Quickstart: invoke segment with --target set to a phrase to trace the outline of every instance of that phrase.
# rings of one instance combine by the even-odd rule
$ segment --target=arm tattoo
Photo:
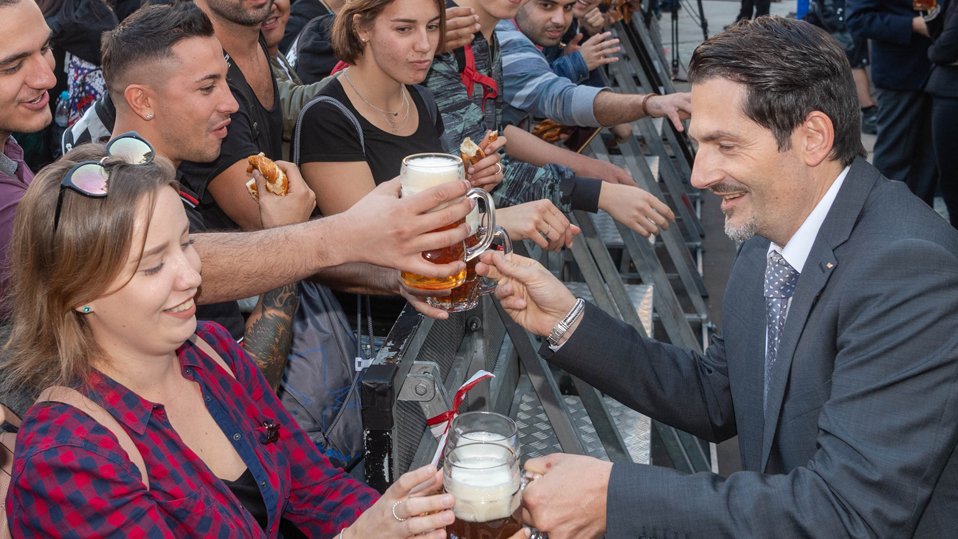
[[[255,361],[272,387],[276,390],[281,379],[287,360],[292,337],[291,325],[293,317],[299,304],[299,298],[297,292],[297,284],[293,283],[264,293],[246,322],[244,345],[245,350]]]

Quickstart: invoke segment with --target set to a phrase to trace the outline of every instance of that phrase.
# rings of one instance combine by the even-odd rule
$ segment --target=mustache
[[[732,194],[746,193],[750,191],[744,187],[725,182],[713,185],[709,189],[714,195],[722,196]]]

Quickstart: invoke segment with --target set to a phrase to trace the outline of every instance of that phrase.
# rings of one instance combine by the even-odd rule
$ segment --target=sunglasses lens
[[[153,159],[153,149],[149,144],[142,140],[132,137],[120,137],[109,143],[108,154],[124,159],[127,163],[136,165],[150,163]]]
[[[88,163],[81,166],[74,170],[71,179],[73,186],[84,193],[93,196],[104,196],[107,192],[107,176],[103,167],[95,163]]]

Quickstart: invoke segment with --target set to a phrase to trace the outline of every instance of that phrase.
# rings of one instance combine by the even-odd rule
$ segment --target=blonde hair
[[[347,0],[337,14],[332,28],[330,41],[334,54],[342,61],[349,64],[355,64],[357,59],[363,55],[365,46],[358,34],[358,27],[371,25],[387,6],[396,0]],[[440,39],[437,45],[437,52],[442,49],[444,41],[446,20],[445,5],[442,0],[435,0],[439,13]]]
[[[18,207],[9,250],[10,273],[9,298],[11,330],[0,361],[0,396],[12,395],[32,400],[43,389],[52,385],[81,385],[86,383],[94,361],[102,356],[102,350],[95,341],[83,314],[76,311],[82,305],[105,294],[126,265],[134,242],[133,231],[143,200],[151,215],[157,192],[164,187],[178,188],[172,163],[162,157],[147,165],[130,165],[117,158],[105,158],[104,145],[88,144],[76,148],[37,174]],[[59,225],[54,231],[54,215],[62,180],[71,167],[82,161],[100,159],[109,172],[108,195],[102,198],[87,197],[68,189],[64,190]]]

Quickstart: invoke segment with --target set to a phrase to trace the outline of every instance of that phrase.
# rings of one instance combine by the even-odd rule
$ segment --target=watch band
[[[559,346],[561,340],[564,335],[584,310],[585,301],[581,298],[577,298],[575,303],[565,317],[558,322],[547,337],[547,340],[550,346],[555,347]]]

